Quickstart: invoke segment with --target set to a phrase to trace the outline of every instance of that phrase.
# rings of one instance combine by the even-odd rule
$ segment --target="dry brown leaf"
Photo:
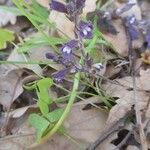
[[[118,33],[117,35],[108,34],[104,34],[104,38],[112,44],[116,50],[120,55],[126,57],[124,56],[128,56],[128,43],[125,30],[121,20],[116,20],[113,22],[116,29],[117,29]]]
[[[121,67],[115,67],[115,65],[111,64],[112,65],[108,65],[106,68],[106,71],[104,75],[106,76],[104,77],[110,78],[114,76],[120,72],[121,71]]]
[[[144,70],[141,69],[140,72],[140,76],[138,77],[136,77],[136,82],[137,90],[150,91],[150,79],[149,81],[150,73],[150,69]],[[132,85],[133,81],[132,83],[132,77],[130,76],[128,76],[117,80],[117,82],[119,82],[121,84],[130,88],[133,88],[133,83]]]
[[[140,5],[142,12],[142,16],[143,14],[144,19],[150,19],[150,12],[149,14],[150,10],[150,4],[149,0],[143,0],[142,2],[141,0],[141,5]]]
[[[85,104],[81,103],[82,104],[78,103],[78,105],[74,105],[70,114],[66,122],[65,121],[65,126],[67,129],[67,134],[68,132],[70,136],[77,140],[82,141],[86,143],[90,143],[95,141],[99,136],[101,131],[103,130],[105,122],[107,118],[107,113],[99,109],[94,108],[92,109],[86,110],[82,110],[85,106]]]
[[[137,147],[132,145],[130,145],[125,149],[128,150],[141,150]]]
[[[16,15],[10,12],[2,10],[0,10],[0,27],[7,25],[9,23],[10,23],[14,25],[16,23],[17,17]]]
[[[22,150],[26,149],[29,145],[33,144],[35,140],[34,131],[34,129],[29,126],[28,123],[24,123],[26,124],[23,124],[19,130],[18,129],[17,133],[11,136],[6,137],[0,140],[0,150]],[[31,135],[32,134],[34,135]]]
[[[40,75],[42,74],[42,70],[40,66],[39,65],[23,64],[24,63],[20,64],[20,63],[18,64],[14,64],[16,65],[10,64],[4,64],[0,66],[0,105],[1,103],[4,107],[9,108],[9,107],[16,98],[23,92],[21,75],[23,72],[23,68],[26,68],[31,70],[37,74]],[[10,55],[7,60],[10,61],[27,62],[28,58],[27,57],[20,54],[19,55],[16,49],[14,49],[12,53]],[[13,95],[14,93],[14,97]]]
[[[22,71],[16,70],[12,70],[9,72],[5,72],[6,70],[3,71],[1,70],[5,68],[2,68],[2,65],[0,68],[1,69],[0,84],[0,104],[7,108],[11,107],[10,106],[13,102],[23,91],[21,79],[20,75],[22,74]]]
[[[33,64],[26,64],[29,60],[30,62],[34,60],[29,59],[29,57],[23,54],[19,54],[16,49],[14,49],[8,58],[7,61],[11,61],[22,62],[22,64],[20,63],[17,64],[16,62],[15,65],[11,65],[10,64],[11,68],[17,69],[20,68],[18,69],[22,68],[20,69],[25,68],[26,68],[33,71],[34,72],[38,75],[42,75],[42,70],[40,66],[35,64],[31,65]]]
[[[37,61],[41,62],[39,61],[43,62],[46,61],[44,62],[50,61],[50,60],[46,58],[45,54],[50,52],[53,53],[53,49],[48,46],[44,46],[42,47],[30,49],[30,56],[29,56],[31,60],[36,61]],[[62,70],[60,69],[64,66],[63,65],[54,63],[51,63],[47,65],[49,65],[49,66],[56,70]]]
[[[25,114],[27,111],[27,110],[37,108],[37,105],[30,105],[32,106],[28,106],[20,108],[19,108],[11,112],[10,114],[12,118],[18,118]]]
[[[149,80],[150,76],[150,69],[146,69],[148,70],[141,70],[140,72],[139,85],[141,82],[141,89],[143,89],[147,91],[150,91],[150,78]]]
[[[128,78],[130,82],[127,82],[126,79],[127,78],[123,78],[116,80],[118,82],[116,82],[117,84],[107,83],[103,85],[104,89],[105,89],[107,94],[112,97],[118,97],[117,102],[116,100],[117,104],[110,110],[109,116],[107,122],[109,124],[113,122],[115,122],[124,117],[131,109],[134,104],[133,94],[134,94],[133,90],[130,87],[131,85],[132,88],[132,79],[133,78],[129,77]],[[140,110],[144,110],[148,104],[149,96],[146,92],[142,91],[137,91],[136,95],[137,99]],[[128,84],[126,85],[130,85],[129,87],[124,84],[122,83],[126,83]],[[125,86],[118,85],[119,82],[120,83]],[[118,112],[120,113],[117,113]]]

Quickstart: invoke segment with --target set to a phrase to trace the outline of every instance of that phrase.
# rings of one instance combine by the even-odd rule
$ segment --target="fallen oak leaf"
[[[0,12],[0,17],[1,15],[0,20],[0,27],[7,25],[9,22],[13,25],[15,24],[17,19],[17,15],[16,15],[12,13],[1,9]]]
[[[22,71],[16,70],[10,70],[12,71],[5,73],[7,74],[1,74],[0,81],[0,104],[4,106],[5,108],[9,108],[13,102],[23,91],[22,85],[21,78]]]
[[[75,103],[70,114],[69,114],[68,118],[65,122],[64,125],[66,129],[66,131],[70,136],[79,141],[82,141],[86,143],[90,143],[95,141],[99,136],[100,132],[103,130],[105,122],[107,118],[107,113],[104,111],[100,109],[94,108],[86,110],[83,110],[84,106],[85,108],[85,103],[81,102],[77,102],[79,103]]]
[[[129,112],[132,108],[134,104],[134,99],[133,97],[134,91],[129,87],[124,84],[122,84],[126,81],[125,78],[120,79],[116,80],[117,81],[116,84],[109,83],[103,84],[103,87],[108,95],[111,97],[117,97],[118,99],[116,101],[117,104],[110,110],[109,116],[107,120],[107,124],[109,124],[115,122],[121,118],[123,118],[127,112]],[[148,104],[149,96],[145,91],[137,91],[137,99],[140,110],[144,110]],[[130,79],[130,84],[127,82],[128,84],[132,86],[132,83]],[[120,82],[118,81],[122,81],[120,86]],[[120,113],[117,113],[118,112]]]

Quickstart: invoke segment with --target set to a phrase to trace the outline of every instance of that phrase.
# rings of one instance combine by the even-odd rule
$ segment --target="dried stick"
[[[144,131],[144,127],[143,127],[141,115],[139,106],[139,102],[137,98],[137,89],[136,80],[135,75],[136,77],[135,63],[134,52],[132,46],[132,40],[127,28],[128,28],[125,24],[125,28],[128,42],[129,55],[130,67],[131,74],[133,83],[133,97],[135,108],[135,114],[136,118],[137,126],[139,130],[140,139],[141,143],[141,146],[142,150],[148,150],[148,148],[146,138]]]

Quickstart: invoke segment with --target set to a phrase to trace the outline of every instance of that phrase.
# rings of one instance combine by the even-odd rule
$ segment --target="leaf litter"
[[[113,58],[108,56],[100,51],[98,55],[94,55],[94,59],[97,60],[106,61],[105,73],[100,74],[101,78],[97,81],[89,77],[85,79],[91,81],[90,85],[87,84],[80,88],[81,92],[93,94],[90,98],[85,94],[79,94],[77,98],[77,102],[73,105],[72,109],[66,121],[64,122],[63,127],[65,131],[61,131],[46,142],[46,144],[40,145],[34,149],[50,149],[54,149],[58,150],[63,149],[89,149],[118,149],[124,147],[128,150],[133,149],[138,149],[142,146],[147,144],[141,140],[141,129],[139,129],[134,115],[138,115],[135,112],[138,106],[139,111],[142,118],[141,122],[148,147],[149,147],[149,133],[150,135],[149,118],[150,83],[149,54],[149,39],[145,36],[147,31],[143,31],[143,26],[145,18],[149,21],[149,2],[145,0],[143,2],[139,1],[133,0],[134,5],[128,10],[124,12],[118,17],[114,16],[110,18],[107,14],[113,15],[116,10],[119,12],[126,4],[126,2],[116,0],[109,5],[101,1],[102,8],[106,13],[103,12],[101,18],[101,25],[96,27],[102,32],[99,36],[100,39],[106,41],[107,45],[96,41],[91,48],[91,54],[95,49],[99,49],[108,53],[109,56],[113,54]],[[31,146],[35,141],[35,129],[37,132],[39,138],[42,138],[45,133],[45,131],[51,129],[51,125],[48,120],[42,118],[39,113],[39,109],[37,105],[30,105],[28,102],[25,107],[17,101],[25,91],[28,86],[28,82],[24,87],[24,78],[35,74],[39,77],[43,76],[45,71],[50,70],[50,75],[55,70],[59,71],[62,67],[62,64],[52,63],[46,65],[45,67],[43,62],[47,62],[45,55],[45,53],[52,52],[54,47],[44,46],[34,48],[34,46],[29,47],[21,45],[26,51],[25,53],[18,53],[17,48],[10,48],[6,43],[7,41],[11,42],[15,39],[11,37],[4,40],[2,48],[11,49],[11,52],[8,58],[6,58],[6,62],[14,62],[13,64],[2,64],[0,67],[0,105],[2,108],[0,120],[2,122],[0,143],[3,150],[12,148],[16,150],[25,149]],[[64,34],[70,38],[74,38],[74,24],[67,18],[65,14],[54,11],[52,11],[49,16],[48,21],[55,23],[57,30],[52,29],[50,33],[53,36],[64,38]],[[66,105],[68,98],[64,97],[72,84],[70,76],[66,77],[65,87],[69,87],[65,92],[56,85],[52,87],[51,94],[58,95],[54,98],[58,99],[62,96],[61,102],[54,105],[55,100],[48,104],[48,108],[53,113]],[[123,18],[130,16],[132,13],[139,22],[140,27],[138,30],[142,31],[136,40],[133,40],[131,45],[130,44],[128,26],[123,22]],[[83,12],[83,18],[92,13],[99,15],[96,1],[87,0]],[[8,17],[0,20],[0,26],[6,26],[10,21],[12,28],[17,21],[16,15],[8,11]],[[128,129],[129,133],[134,131],[126,140],[126,136],[116,146],[113,142],[115,139],[120,140],[118,134],[125,129],[127,125],[133,127]],[[134,59],[140,60],[140,64],[136,60],[137,66],[135,76],[131,74],[132,69],[132,63],[130,57],[130,45],[132,47]],[[19,32],[26,32],[28,29],[28,37],[30,41],[35,33],[34,27],[32,25],[30,28]],[[104,98],[109,100],[110,103],[113,102],[111,109],[104,104]],[[50,122],[56,121],[61,117],[61,112],[55,121],[54,115],[50,115],[49,118]],[[37,0],[42,5],[48,8],[48,0],[43,1]],[[3,136],[3,126],[8,126],[9,130],[9,134],[6,132]],[[111,29],[105,30],[102,26],[103,22],[108,24]],[[33,129],[27,122],[28,115],[31,115],[30,124],[35,125]],[[29,82],[29,89],[37,86],[36,78],[33,82],[31,88]],[[35,104],[38,98],[33,94],[37,93],[34,91],[32,96]],[[26,43],[26,41],[20,35],[18,39]],[[43,31],[49,33],[48,29],[44,27]],[[129,145],[128,142],[130,138],[134,139]],[[136,87],[133,83],[133,78],[135,77]],[[137,104],[135,104],[135,92],[136,94],[136,100]],[[4,13],[1,9],[0,15]],[[27,63],[16,63],[15,62],[25,62]],[[42,113],[46,116],[48,114]]]

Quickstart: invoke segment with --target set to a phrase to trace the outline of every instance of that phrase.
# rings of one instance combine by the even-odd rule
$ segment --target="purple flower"
[[[66,4],[64,4],[60,2],[53,0],[52,0],[50,4],[50,9],[63,13],[66,13],[67,14],[69,19],[70,19],[72,22],[77,14],[81,14],[82,12],[82,10],[84,6],[85,0],[71,0]]]
[[[72,61],[73,57],[73,50],[75,50],[78,46],[78,41],[76,40],[72,40],[64,44],[63,45],[60,50],[62,52],[63,58],[65,62],[69,62]]]
[[[146,32],[145,39],[146,37],[147,47],[148,48],[150,49],[150,25]]]
[[[82,9],[84,6],[86,0],[76,0],[76,8],[78,9]]]
[[[99,17],[97,21],[97,24],[101,31],[101,32],[105,33],[109,33],[115,35],[117,35],[118,32],[117,31],[113,24],[111,14],[108,12],[102,12],[98,14],[98,18]]]
[[[60,2],[53,0],[52,0],[50,4],[50,9],[64,13],[67,13],[67,9],[66,5]]]
[[[136,3],[133,2],[129,0],[128,3],[124,4],[126,5],[124,6],[120,9],[117,9],[116,11],[116,15],[120,16],[121,14],[131,9]]]
[[[91,22],[88,22],[80,21],[79,25],[79,29],[80,35],[81,37],[87,39],[91,39],[93,36],[93,31],[92,33],[93,29],[93,26]]]
[[[130,16],[129,16],[125,18],[125,24],[128,30],[131,40],[136,40],[138,37],[138,26],[137,28],[138,24],[138,23],[134,15]]]
[[[52,74],[52,78],[53,78],[55,82],[59,83],[60,81],[61,83],[63,79],[64,81],[65,76],[70,72],[70,68],[65,68]]]
[[[92,65],[96,70],[101,71],[104,67],[101,63],[97,63]]]
[[[58,57],[53,53],[49,52],[47,53],[46,54],[46,58],[49,59],[50,59],[56,62],[58,61]]]

